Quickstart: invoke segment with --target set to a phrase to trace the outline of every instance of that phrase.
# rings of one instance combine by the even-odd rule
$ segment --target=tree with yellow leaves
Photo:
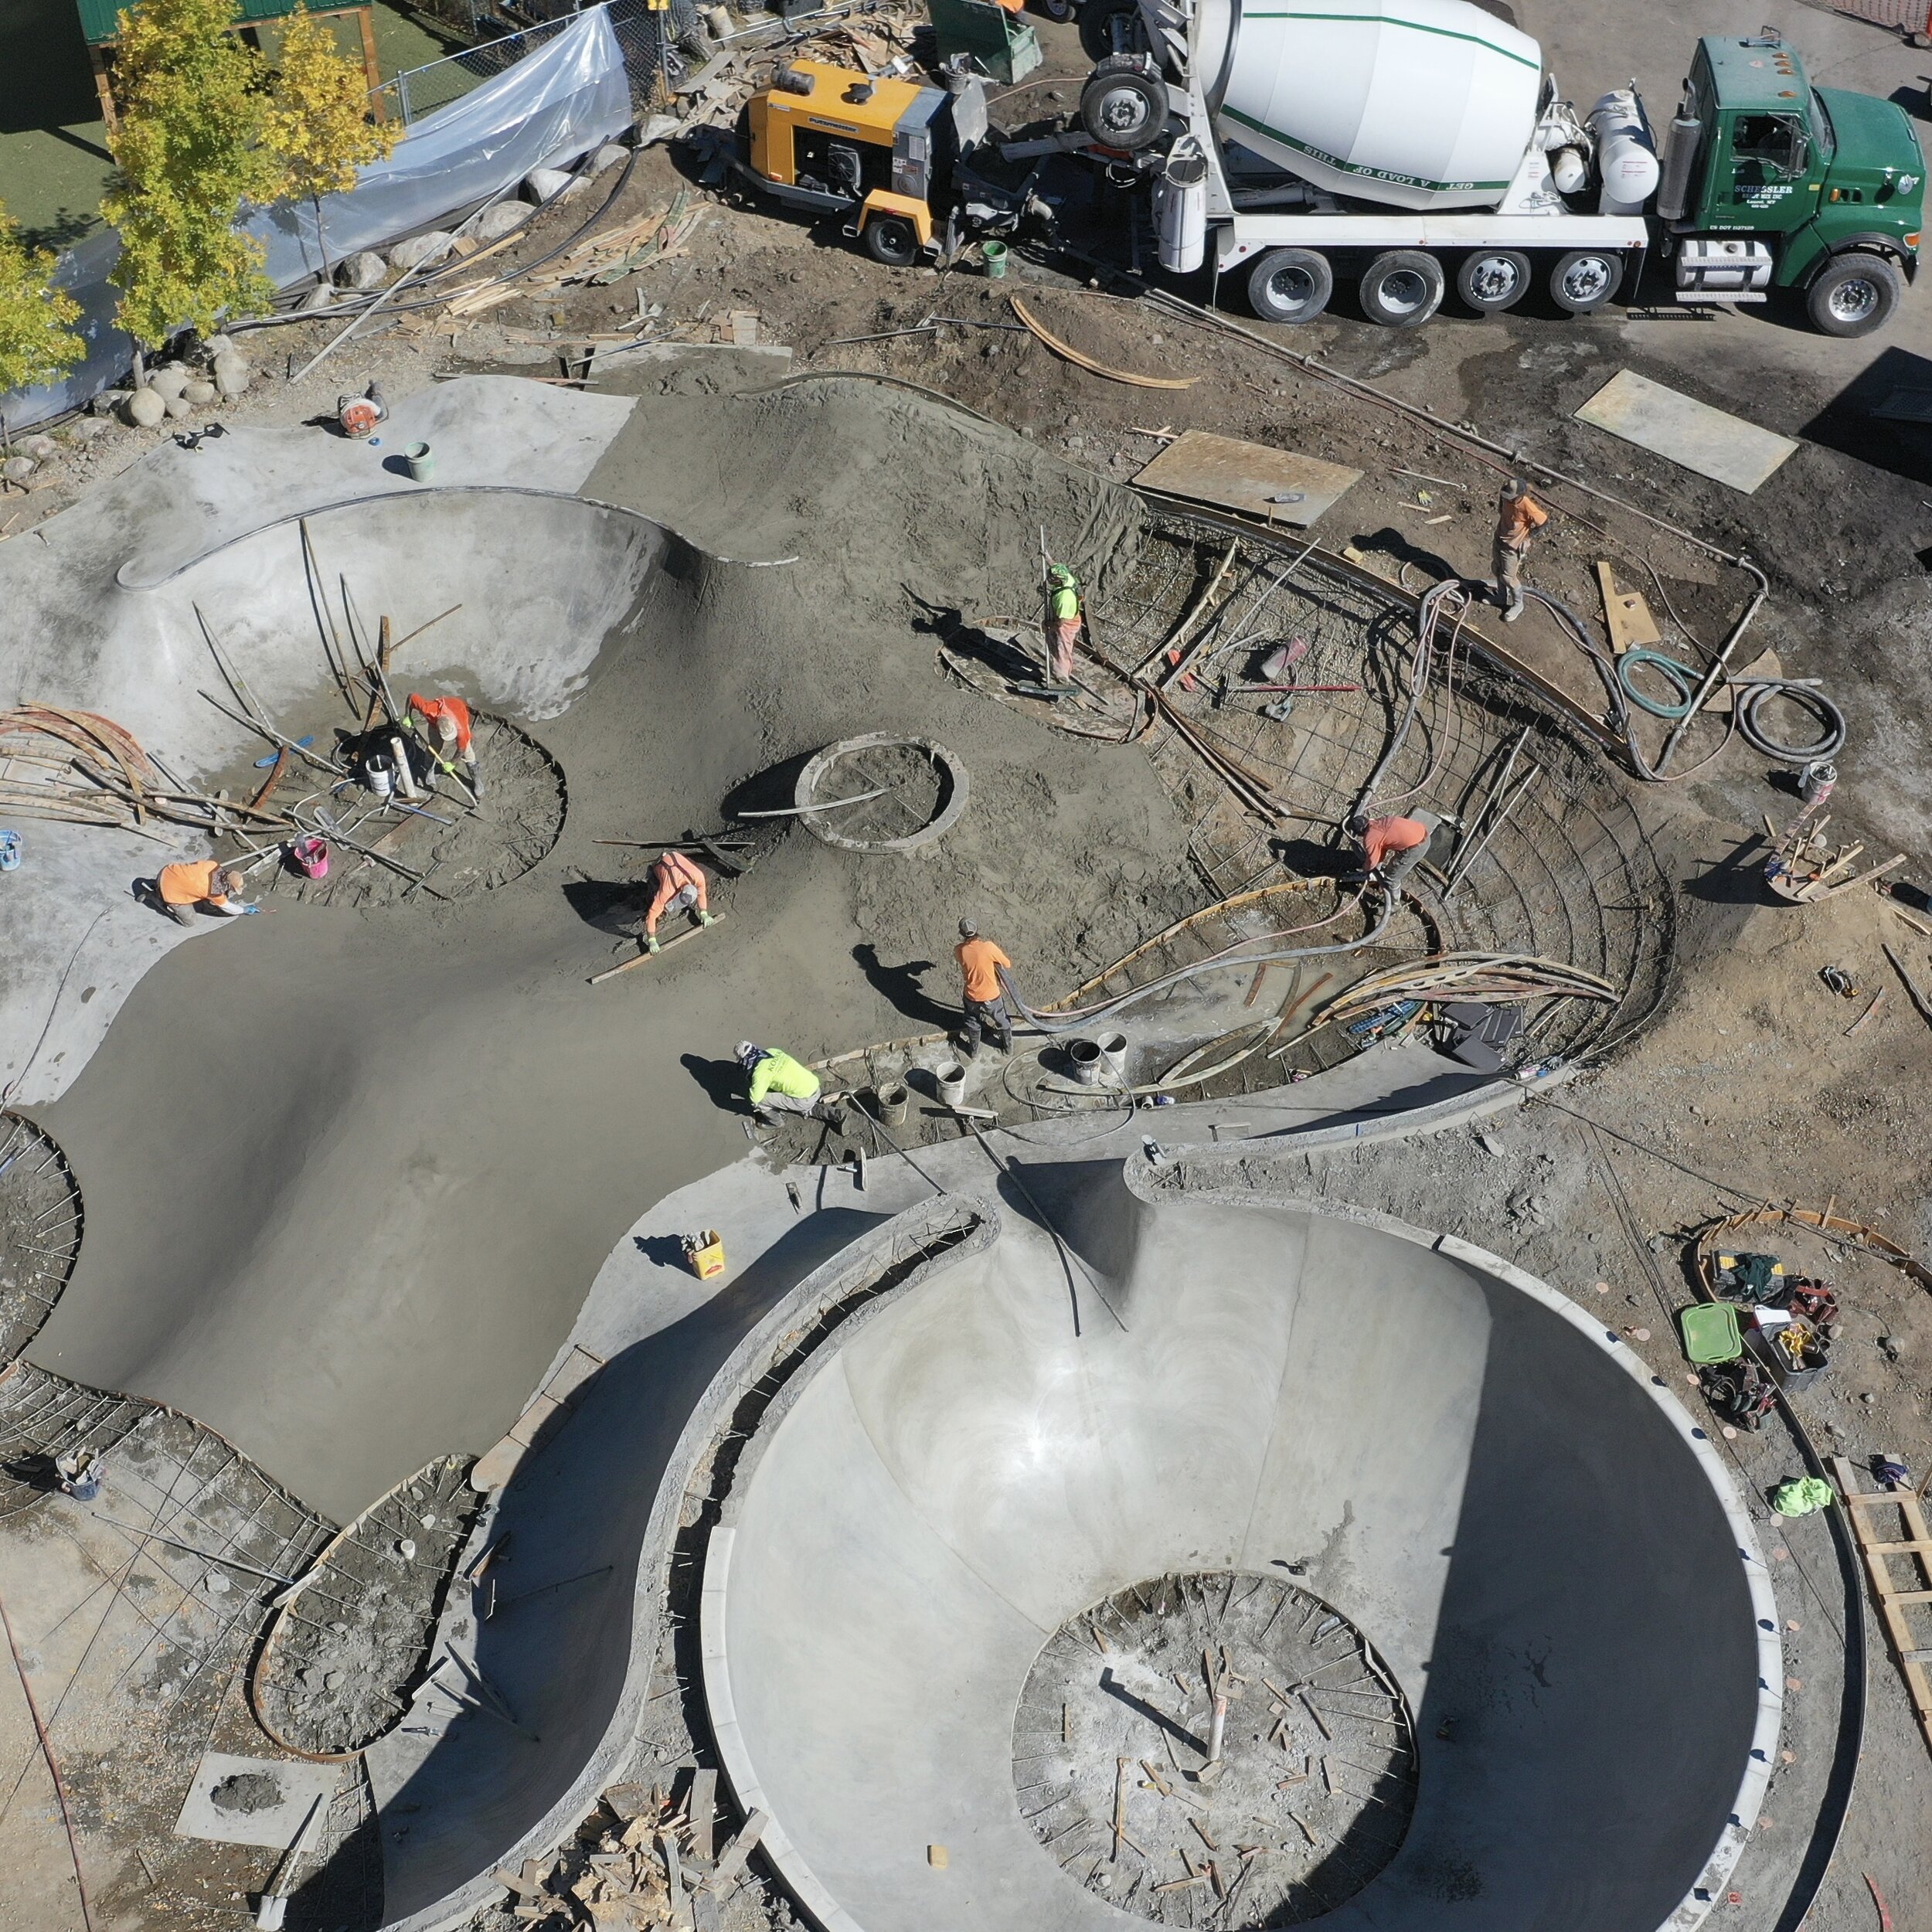
[[[262,247],[234,226],[243,201],[270,202],[282,192],[281,164],[263,139],[266,73],[260,56],[227,29],[236,15],[236,0],[145,0],[120,16],[116,67],[120,122],[109,141],[120,179],[103,203],[103,214],[120,233],[123,252],[111,277],[122,293],[116,320],[143,348],[156,349],[185,326],[211,334],[225,319],[267,308],[273,291],[261,272]]]
[[[359,167],[387,158],[400,135],[400,128],[372,119],[366,78],[361,62],[343,55],[330,30],[308,12],[305,4],[290,15],[272,78],[271,94],[264,116],[264,138],[283,170],[281,198],[308,197],[314,209],[325,277],[328,274],[327,246],[322,234],[321,196],[353,189]]]
[[[0,203],[0,400],[13,390],[52,383],[83,356],[85,345],[70,326],[80,314],[79,302],[51,281],[56,260],[51,251],[29,250],[19,239],[17,224]]]

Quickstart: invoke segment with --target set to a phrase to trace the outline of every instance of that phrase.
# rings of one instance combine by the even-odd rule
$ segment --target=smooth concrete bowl
[[[1776,1737],[1779,1651],[1768,1583],[1748,1524],[1710,1443],[1621,1338],[1556,1291],[1467,1244],[1355,1213],[1158,1192],[1151,1169],[1029,1168],[1027,1189],[1066,1238],[1064,1256],[1015,1195],[996,1244],[853,1320],[775,1404],[747,1451],[706,1556],[702,1629],[706,1692],[723,1762],[740,1804],[768,1813],[763,1846],[804,1906],[830,1932],[1101,1932],[1138,1921],[1064,1874],[1022,1818],[1012,1770],[1015,1703],[1041,1648],[1066,1620],[1124,1585],[1175,1571],[1231,1569],[1293,1580],[1350,1618],[1393,1669],[1414,1718],[1420,1784],[1408,1832],[1380,1874],[1319,1922],[1348,1932],[1642,1932],[1693,1925],[1720,1888],[1755,1815]]]

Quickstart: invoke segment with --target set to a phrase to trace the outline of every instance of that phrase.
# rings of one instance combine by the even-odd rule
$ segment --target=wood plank
[[[638,956],[590,978],[588,983],[594,985],[600,984],[645,963],[709,929],[702,926],[693,927],[662,944],[658,954],[641,951]],[[723,923],[726,915],[719,913],[714,916],[711,924],[716,926]]]
[[[1607,626],[1614,655],[1620,656],[1631,648],[1655,645],[1662,640],[1643,594],[1624,590],[1617,583],[1611,564],[1599,560],[1595,565]]]

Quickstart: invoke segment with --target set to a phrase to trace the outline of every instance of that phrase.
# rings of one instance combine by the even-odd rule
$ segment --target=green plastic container
[[[1681,1311],[1679,1319],[1683,1346],[1688,1359],[1694,1364],[1717,1364],[1738,1359],[1743,1351],[1736,1308],[1728,1303],[1700,1304]]]
[[[993,279],[1004,278],[1007,272],[1008,249],[1005,244],[996,240],[987,240],[981,244],[981,252],[988,277]]]

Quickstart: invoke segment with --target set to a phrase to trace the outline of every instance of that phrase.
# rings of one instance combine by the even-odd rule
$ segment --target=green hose
[[[1617,675],[1619,685],[1631,702],[1648,714],[1667,720],[1679,720],[1689,715],[1695,701],[1696,673],[1678,661],[1658,651],[1641,648],[1631,648],[1617,659]],[[1631,671],[1639,664],[1650,666],[1680,695],[1681,702],[1671,703],[1650,698],[1636,689],[1631,681]]]

